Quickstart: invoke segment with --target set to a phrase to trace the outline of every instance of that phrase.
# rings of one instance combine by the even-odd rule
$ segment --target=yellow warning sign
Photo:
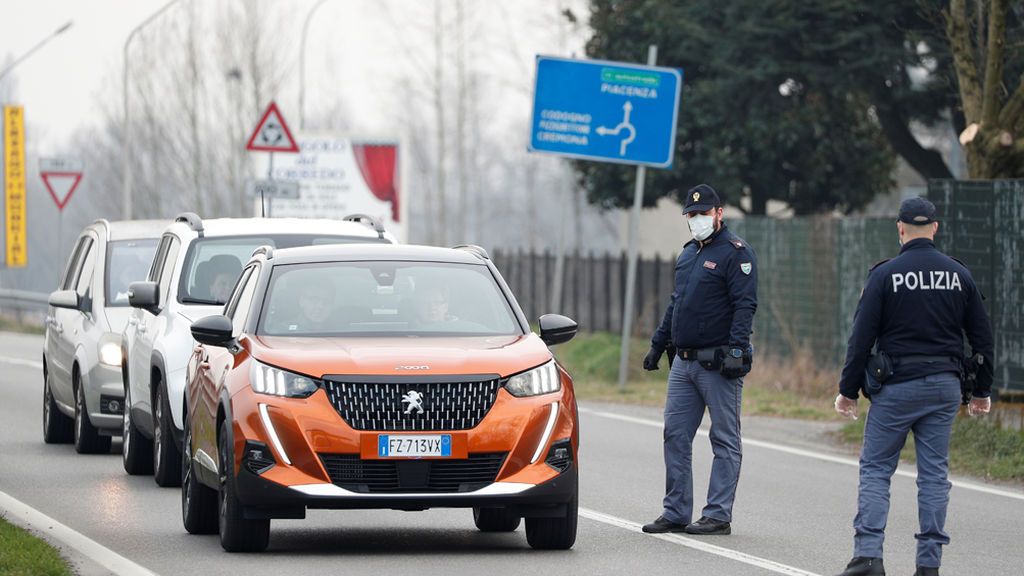
[[[27,265],[26,204],[23,106],[4,106],[3,112],[4,154],[4,173],[6,220],[5,228],[6,234],[6,266],[11,267],[23,267]]]

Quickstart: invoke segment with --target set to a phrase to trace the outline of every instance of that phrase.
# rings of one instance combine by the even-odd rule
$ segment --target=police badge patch
[[[743,273],[747,275],[751,274],[752,268],[752,263],[749,262],[745,262],[740,264],[740,268]]]

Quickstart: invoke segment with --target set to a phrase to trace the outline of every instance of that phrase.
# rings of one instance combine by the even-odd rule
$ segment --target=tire
[[[48,373],[44,360],[43,411],[43,439],[46,444],[59,444],[72,442],[74,433],[73,426],[73,420],[62,413],[59,409],[52,395],[49,382]]]
[[[125,471],[130,475],[141,475],[152,474],[152,467],[153,461],[152,452],[153,448],[152,441],[142,435],[131,418],[131,402],[130,385],[125,383],[125,394],[122,433],[122,458]]]
[[[218,525],[221,544],[224,550],[231,552],[261,552],[268,547],[270,533],[270,520],[248,520],[244,518],[242,508],[235,494],[235,480],[233,446],[229,430],[230,423],[223,421],[220,426],[218,436],[218,463],[220,483],[218,494]]]
[[[516,530],[519,526],[521,522],[521,518],[517,515],[510,514],[506,508],[473,508],[473,516],[476,527],[483,532],[511,532]]]
[[[554,550],[568,550],[574,545],[576,537],[578,520],[578,491],[566,506],[566,516],[558,518],[527,518],[525,522],[527,539],[530,546],[535,549]]]
[[[154,432],[153,449],[153,466],[154,478],[157,484],[162,487],[175,487],[180,485],[182,464],[181,459],[181,454],[174,440],[170,411],[164,388],[160,379],[153,382],[156,392],[153,404]]]
[[[84,388],[76,366],[73,375],[73,384],[75,391],[74,447],[79,454],[96,454],[109,453],[111,445],[111,436],[101,436],[98,430],[90,421],[86,404]]]
[[[185,530],[191,534],[213,534],[218,532],[218,500],[216,491],[202,484],[193,470],[191,421],[186,416],[182,463],[182,487],[181,491],[182,503],[182,517]]]

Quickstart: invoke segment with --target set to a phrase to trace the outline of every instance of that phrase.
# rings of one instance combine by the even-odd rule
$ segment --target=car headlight
[[[505,387],[508,392],[517,397],[523,397],[534,396],[556,392],[561,389],[560,375],[553,360],[538,367],[510,377],[506,380]]]
[[[250,384],[253,390],[258,393],[295,398],[305,398],[314,393],[320,386],[320,381],[311,377],[290,372],[260,363],[254,360],[251,365]]]
[[[122,358],[121,339],[120,335],[112,333],[107,333],[102,336],[99,342],[98,353],[99,362],[104,365],[120,367],[122,364]]]

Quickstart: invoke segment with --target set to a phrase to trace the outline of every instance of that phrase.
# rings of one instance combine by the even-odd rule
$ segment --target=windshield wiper
[[[189,304],[216,305],[222,305],[225,303],[212,300],[203,299],[192,297],[183,297],[181,300],[182,303]]]

